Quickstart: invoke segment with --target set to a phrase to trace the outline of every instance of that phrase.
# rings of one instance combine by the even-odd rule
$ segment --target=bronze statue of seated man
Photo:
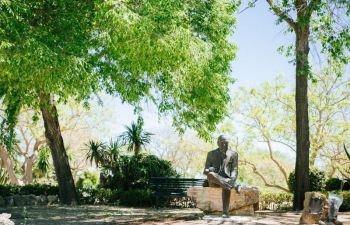
[[[223,135],[220,135],[217,140],[218,148],[209,152],[206,159],[204,173],[207,177],[209,187],[222,187],[223,216],[224,217],[229,217],[229,209],[231,190],[234,187],[239,194],[241,186],[235,183],[237,179],[238,173],[238,153],[229,148],[229,142],[228,138]]]

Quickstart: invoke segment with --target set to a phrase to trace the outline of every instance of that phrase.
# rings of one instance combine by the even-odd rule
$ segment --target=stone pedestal
[[[206,213],[223,213],[222,196],[222,189],[213,187],[192,187],[188,189],[187,195],[193,198],[193,200],[196,204],[196,207],[202,210]],[[258,210],[259,198],[259,193],[257,188],[247,187],[243,187],[238,195],[235,189],[231,189],[231,194],[229,210],[231,215],[249,215],[253,216],[255,211]]]

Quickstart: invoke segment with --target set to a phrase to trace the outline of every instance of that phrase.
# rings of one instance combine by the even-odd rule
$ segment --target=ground
[[[257,212],[254,217],[248,216],[232,216],[229,218],[223,218],[219,215],[206,215],[198,209],[190,208],[181,209],[177,208],[163,208],[158,210],[154,208],[136,208],[113,206],[83,205],[75,206],[69,206],[54,205],[50,206],[35,206],[31,207],[27,206],[17,207],[0,207],[0,213],[7,213],[11,214],[11,219],[17,225],[125,225],[123,224],[137,225],[141,224],[148,225],[159,225],[163,224],[174,225],[212,225],[216,224],[259,225],[289,225],[298,224],[301,213],[297,212]],[[340,213],[339,218],[345,225],[350,225],[350,212]]]

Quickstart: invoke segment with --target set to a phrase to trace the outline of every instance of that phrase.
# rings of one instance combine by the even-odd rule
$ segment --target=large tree
[[[92,93],[96,93],[104,89],[110,94],[118,96],[125,102],[130,103],[140,110],[139,103],[144,100],[155,103],[160,114],[172,114],[174,126],[181,132],[187,127],[195,129],[205,138],[225,116],[229,99],[229,85],[233,80],[229,77],[231,60],[235,57],[235,46],[227,41],[227,37],[231,34],[236,20],[231,16],[237,8],[237,3],[231,0],[209,1],[178,1],[156,0],[128,1],[116,0],[76,1],[72,0],[52,1],[0,1],[0,95],[6,108],[6,116],[2,124],[2,144],[10,148],[18,113],[22,107],[34,108],[41,113],[44,121],[46,139],[51,150],[60,192],[60,201],[65,204],[73,204],[77,202],[77,197],[70,168],[61,133],[56,102],[64,102],[71,97],[79,101],[87,100]]]
[[[308,97],[308,81],[312,76],[309,59],[310,43],[315,43],[315,46],[320,48],[321,55],[343,63],[348,61],[348,57],[347,53],[350,46],[349,23],[350,3],[346,0],[266,0],[271,10],[278,18],[278,23],[285,22],[288,26],[287,30],[295,34],[295,42],[292,48],[285,48],[288,50],[287,54],[292,55],[295,66],[295,73],[296,85],[295,89],[296,123],[296,160],[295,169],[296,185],[294,193],[293,206],[294,209],[303,209],[304,193],[310,190],[309,183],[309,151],[310,147],[309,132]],[[258,2],[256,0],[249,2]]]

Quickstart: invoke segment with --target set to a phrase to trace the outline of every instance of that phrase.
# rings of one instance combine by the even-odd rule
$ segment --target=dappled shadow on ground
[[[258,224],[265,225],[296,225],[298,224],[301,213],[297,212],[285,212],[281,213],[275,212],[257,212],[254,217],[238,217],[232,216],[229,218],[221,218],[220,215],[205,215],[198,209],[188,209],[169,208],[157,210],[154,208],[131,208],[112,206],[82,205],[76,206],[71,206],[51,205],[53,206],[0,207],[0,213],[7,213],[11,214],[11,219],[17,225],[84,225],[137,225],[141,224],[146,225],[159,225],[163,224],[174,225],[215,225],[213,224],[254,225]],[[338,219],[346,225],[350,225],[350,212],[340,214]]]
[[[81,225],[86,224],[97,225],[132,224],[143,224],[152,221],[162,221],[163,219],[180,220],[195,220],[204,215],[199,209],[175,209],[157,210],[153,208],[131,208],[111,206],[86,205],[72,206],[67,206],[53,205],[51,206],[33,206],[11,207],[0,207],[0,213],[7,213],[11,214],[11,219],[17,225]]]

